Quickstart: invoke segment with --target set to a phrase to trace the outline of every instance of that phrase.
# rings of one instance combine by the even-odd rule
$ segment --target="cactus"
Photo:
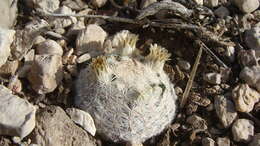
[[[144,57],[132,55],[136,49],[136,43],[138,39],[137,35],[133,34],[125,30],[118,33],[114,36],[113,42],[116,47],[114,52],[108,55],[100,56],[92,60],[91,64],[85,69],[81,71],[76,84],[76,90],[77,94],[75,98],[75,105],[88,112],[93,116],[98,133],[106,138],[115,142],[124,142],[141,143],[149,138],[162,132],[166,126],[170,124],[174,117],[176,112],[176,103],[177,97],[174,90],[173,85],[170,81],[167,75],[163,70],[163,66],[170,56],[166,49],[155,44],[150,46],[150,54]]]

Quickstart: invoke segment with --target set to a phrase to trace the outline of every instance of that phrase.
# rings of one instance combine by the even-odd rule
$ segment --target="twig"
[[[183,108],[187,101],[188,96],[190,92],[191,86],[192,88],[193,81],[195,77],[196,73],[200,60],[200,59],[202,55],[202,49],[203,47],[201,46],[198,53],[194,64],[192,70],[190,74],[191,74],[186,86],[185,90],[183,94],[181,102],[180,107]]]

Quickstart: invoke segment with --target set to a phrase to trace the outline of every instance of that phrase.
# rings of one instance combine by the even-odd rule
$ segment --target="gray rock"
[[[179,65],[182,69],[186,70],[190,70],[191,66],[190,63],[184,60],[178,60],[178,63],[177,61],[178,67]]]
[[[94,124],[94,121],[90,114],[84,111],[74,108],[70,108],[66,109],[66,111],[67,113],[75,123],[83,127],[83,129],[84,129],[88,132],[93,136],[94,136],[96,132],[96,128]]]
[[[0,19],[1,17],[0,27],[4,28],[8,29],[6,28],[11,28],[14,24],[16,20],[17,14],[17,0],[1,0],[0,3]]]
[[[55,25],[53,26],[57,29],[58,28],[64,28],[76,23],[77,23],[77,19],[74,17],[64,18],[60,17],[62,18],[53,18],[49,19],[49,23],[53,25]],[[55,13],[60,14],[74,14],[76,13],[69,8],[70,7],[63,6],[54,11]],[[62,35],[62,32],[61,33]]]
[[[247,67],[245,66],[250,67],[256,65],[257,65],[257,60],[255,52],[255,50],[251,49],[249,50],[243,50],[239,51],[238,55],[236,56],[238,56],[238,60],[240,64],[242,67]]]
[[[260,133],[256,133],[258,134],[254,134],[256,135],[254,136],[252,141],[250,142],[249,146],[260,146]]]
[[[27,5],[28,6],[35,9],[39,9],[43,11],[52,12],[59,8],[60,2],[59,0],[25,0],[25,2]]]
[[[203,0],[195,0],[193,1],[199,5],[203,5]]]
[[[217,7],[218,5],[218,0],[204,0],[204,4],[205,6],[213,8],[213,7]]]
[[[140,6],[141,9],[143,9],[152,4],[153,3],[157,2],[157,0],[142,0]]]
[[[221,82],[221,74],[215,73],[208,73],[204,75],[203,79],[209,83],[214,84],[220,84]]]
[[[94,6],[99,8],[105,5],[107,1],[108,0],[91,0],[91,4],[94,5]]]
[[[8,89],[2,85],[0,85],[0,126],[0,135],[18,136],[22,139],[32,132],[31,131],[35,128],[35,116],[36,108],[27,101],[19,97],[12,94],[11,90]]]
[[[232,101],[228,100],[226,97],[222,96],[216,96],[214,99],[214,105],[217,115],[219,118],[221,122],[225,128],[229,127],[233,122],[237,116],[237,112],[236,112],[234,104],[233,105]]]
[[[260,57],[260,26],[256,26],[250,29],[245,31],[245,42],[247,46],[251,49],[255,50],[256,52],[256,56],[259,57]]]
[[[230,15],[230,14],[229,10],[225,7],[223,6],[221,6],[215,10],[214,13],[217,17],[222,18],[224,18]]]
[[[227,137],[218,137],[217,140],[217,145],[220,146],[230,146],[230,139]]]
[[[43,109],[40,109],[36,116],[36,119],[37,123],[35,129],[31,135],[32,143],[37,144],[40,146],[92,146],[96,146],[94,139],[88,136],[87,132],[82,129],[75,124],[73,122],[60,107],[54,106],[49,106]]]
[[[239,119],[233,124],[232,128],[232,132],[234,140],[238,142],[249,142],[252,138],[254,135],[254,126],[252,121],[245,119]]]
[[[4,136],[0,136],[0,145],[3,146],[11,146],[12,144],[11,140],[3,137]]]
[[[56,41],[48,39],[49,40],[44,41],[37,46],[37,54],[41,55],[46,54],[53,55],[57,55],[62,56],[63,54],[63,50],[62,48]]]
[[[204,138],[202,140],[202,146],[215,146],[215,141],[212,139],[208,137]]]
[[[41,94],[49,93],[53,91],[58,85],[61,81],[63,77],[62,66],[62,60],[61,56],[57,55],[36,55],[33,63],[31,67],[27,77],[31,84],[33,89],[38,93]]]
[[[259,0],[233,0],[234,3],[240,10],[241,11],[245,13],[250,13],[257,9],[259,6]]]
[[[193,128],[197,129],[201,129],[206,130],[207,129],[207,125],[205,124],[207,124],[205,120],[200,117],[196,115],[191,115],[193,116],[188,117],[186,122],[189,124],[191,124]]]
[[[10,54],[10,46],[13,40],[13,39],[15,32],[14,30],[4,29],[5,28],[0,28],[0,67],[6,62]]]
[[[258,90],[259,93],[260,91],[260,66],[254,66],[250,67],[244,67],[244,68],[240,73],[240,75],[239,75],[241,79],[245,81],[249,86],[254,87]]]

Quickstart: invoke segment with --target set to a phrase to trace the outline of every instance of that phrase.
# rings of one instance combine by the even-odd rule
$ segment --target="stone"
[[[254,126],[252,121],[245,119],[239,119],[233,124],[232,128],[232,132],[234,140],[238,142],[248,142],[253,138],[254,134]]]
[[[190,63],[184,60],[178,60],[177,64],[178,64],[179,67],[185,70],[190,70],[191,66]]]
[[[220,146],[230,146],[230,139],[227,137],[218,137],[217,140],[217,145]]]
[[[234,4],[239,8],[239,10],[245,13],[250,13],[256,10],[259,6],[259,0],[233,0]]]
[[[215,141],[212,139],[208,137],[204,138],[202,140],[202,146],[215,146]]]
[[[27,5],[28,6],[31,8],[36,9],[40,9],[42,11],[53,12],[57,9],[59,8],[60,2],[59,0],[25,0],[25,2]]]
[[[204,5],[208,7],[213,8],[218,6],[218,0],[204,0]]]
[[[31,137],[32,143],[36,144],[40,146],[72,146],[70,145],[79,146],[96,146],[94,139],[89,136],[86,131],[79,127],[75,124],[73,122],[68,116],[65,112],[64,110],[57,106],[47,106],[46,108],[40,109],[36,116],[36,126],[34,131],[32,132]]]
[[[7,61],[4,65],[0,67],[0,75],[4,76],[8,76],[13,75],[15,74],[17,70],[19,65],[19,61],[17,60],[13,60],[15,61]]]
[[[52,92],[58,85],[61,81],[63,77],[62,68],[62,60],[61,56],[57,55],[35,55],[35,58],[33,63],[27,76],[27,77],[31,84],[33,89],[39,94],[43,94]]]
[[[63,54],[63,49],[56,41],[48,39],[49,40],[44,41],[38,45],[36,51],[37,49],[37,54],[42,55],[46,54],[53,55],[57,55],[62,56]]]
[[[252,27],[251,29],[245,31],[244,39],[247,46],[251,49],[255,50],[256,52],[256,56],[259,57],[260,57],[260,26],[254,26],[256,27]]]
[[[235,60],[235,48],[233,46],[229,46],[226,48],[225,55],[228,59],[230,62],[234,62]]]
[[[84,0],[74,0],[76,1],[72,0],[74,1],[70,0],[64,0],[66,1],[62,1],[62,5],[64,5],[70,8],[75,11],[80,11],[80,10],[88,8],[88,6],[85,2]]]
[[[142,0],[140,6],[141,9],[143,9],[147,7],[153,3],[157,2],[157,0]]]
[[[79,109],[73,108],[70,108],[66,109],[66,111],[67,113],[74,122],[79,125],[85,130],[91,134],[93,136],[95,136],[96,131],[96,127],[95,126],[94,121],[89,113],[86,112]]]
[[[239,51],[237,56],[239,63],[242,67],[242,68],[248,66],[246,67],[251,67],[257,65],[257,60],[255,52],[255,50],[251,49],[249,50],[243,50]]]
[[[254,135],[253,139],[250,143],[249,146],[260,146],[260,133],[258,133]]]
[[[256,88],[259,93],[260,91],[260,66],[254,66],[250,67],[244,67],[244,68],[240,73],[239,77],[249,85],[249,86],[254,87]]]
[[[37,45],[45,41],[46,40],[43,36],[39,35],[35,38],[34,43],[33,45]]]
[[[253,110],[255,103],[257,103],[260,99],[260,93],[256,91],[255,90],[250,88],[247,84],[241,84],[239,85],[233,89],[232,94],[233,101],[235,102],[236,107],[237,111],[242,112],[251,112]]]
[[[199,5],[203,5],[203,0],[194,0],[195,3]]]
[[[220,84],[221,82],[221,74],[217,73],[208,73],[204,75],[203,79],[209,83],[214,84]]]
[[[9,56],[11,51],[10,50],[10,46],[13,40],[15,32],[14,30],[4,29],[5,28],[0,28],[0,67],[6,62]]]
[[[214,105],[216,112],[217,115],[224,127],[227,128],[231,125],[236,118],[237,116],[237,112],[236,112],[234,104],[224,96],[216,96],[214,99]]]
[[[81,55],[86,53],[90,53],[92,57],[94,54],[94,56],[103,51],[103,44],[107,36],[107,34],[100,26],[93,24],[91,24],[87,26],[86,29],[82,30],[78,35],[76,41],[76,53],[77,55]]]
[[[107,3],[107,0],[91,0],[91,4],[96,7],[99,8],[103,6]]]
[[[12,27],[16,21],[17,13],[18,9],[17,8],[17,1],[13,0],[2,0],[4,1],[0,1],[0,19],[1,17],[0,27],[3,28],[7,29]]]
[[[230,14],[229,10],[225,7],[223,6],[221,6],[215,10],[214,13],[217,17],[222,18],[224,18],[230,15]]]
[[[72,17],[64,18],[51,18],[49,21],[50,24],[54,25],[54,29],[55,27],[57,31],[58,28],[64,28],[76,23],[77,21],[77,19],[76,18],[71,16]],[[72,14],[72,15],[76,13],[69,8],[65,6],[63,6],[54,11],[54,13],[61,14]]]
[[[86,53],[87,54],[84,54],[77,58],[77,63],[82,63],[91,59],[91,58],[90,54]]]
[[[2,136],[0,136],[0,145],[3,146],[12,146],[12,144],[11,140]]]
[[[188,117],[186,121],[187,123],[191,125],[194,129],[201,129],[206,130],[207,128],[207,124],[205,120],[200,117],[196,115],[192,115]]]
[[[35,128],[35,118],[36,108],[26,100],[23,99],[17,96],[12,94],[11,90],[10,90],[2,85],[0,85],[0,126],[0,135],[17,136],[18,136],[22,139],[32,132],[31,131]]]

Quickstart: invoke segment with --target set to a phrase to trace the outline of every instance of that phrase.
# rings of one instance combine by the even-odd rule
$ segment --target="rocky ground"
[[[122,143],[115,143],[107,141],[97,134],[93,120],[89,114],[76,108],[73,103],[75,92],[75,82],[81,69],[86,68],[93,58],[104,53],[111,45],[111,38],[116,33],[122,30],[128,30],[140,36],[137,46],[145,56],[148,52],[149,44],[156,43],[166,48],[172,55],[164,69],[168,74],[175,87],[175,91],[178,96],[178,109],[176,117],[172,122],[162,133],[147,140],[143,145],[148,146],[198,145],[209,146],[260,146],[260,59],[260,19],[259,0],[121,0],[7,0],[0,2],[1,19],[0,26],[0,146],[7,146],[17,145],[26,146],[109,146],[126,145]],[[198,51],[203,48],[202,56]],[[201,60],[196,63],[198,56]]]

